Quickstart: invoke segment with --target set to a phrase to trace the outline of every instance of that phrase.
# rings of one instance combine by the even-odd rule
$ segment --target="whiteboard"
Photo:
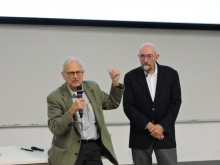
[[[220,31],[171,30],[155,29],[95,27],[40,26],[20,25],[0,25],[0,73],[1,77],[0,86],[0,126],[4,125],[47,124],[47,107],[46,98],[48,94],[64,83],[60,73],[61,72],[60,63],[65,57],[70,55],[79,57],[83,60],[85,72],[84,80],[92,80],[97,82],[103,91],[109,93],[111,82],[107,69],[112,68],[118,69],[121,73],[120,82],[123,82],[124,74],[134,68],[140,66],[139,60],[137,54],[140,45],[146,42],[150,42],[156,45],[160,57],[158,61],[160,65],[167,65],[172,67],[178,71],[182,90],[182,104],[178,118],[178,120],[211,119],[215,120],[220,118],[219,112],[220,106],[219,100],[220,96],[218,65],[220,58],[219,54],[220,50]],[[129,122],[123,111],[122,102],[120,107],[115,110],[104,112],[106,122],[112,123]]]

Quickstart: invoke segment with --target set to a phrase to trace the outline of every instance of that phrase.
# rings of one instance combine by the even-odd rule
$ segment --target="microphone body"
[[[82,98],[83,90],[82,91],[82,86],[81,85],[77,87],[77,98]],[[79,111],[80,118],[84,117],[83,116],[83,112],[84,111],[80,110]]]

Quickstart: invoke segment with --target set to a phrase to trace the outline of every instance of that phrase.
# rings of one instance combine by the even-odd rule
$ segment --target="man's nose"
[[[78,77],[76,73],[74,73],[73,77],[76,78]]]
[[[148,62],[148,58],[146,56],[144,59],[144,62]]]

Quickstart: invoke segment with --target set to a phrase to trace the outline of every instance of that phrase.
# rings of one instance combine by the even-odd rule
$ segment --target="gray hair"
[[[145,43],[141,45],[139,49],[139,53],[143,47],[147,45],[148,46],[149,46],[153,47],[156,53],[157,53],[155,45],[154,45],[151,43]]]
[[[81,59],[77,57],[69,56],[65,58],[61,63],[61,70],[64,71],[65,71],[65,69],[66,63],[73,60],[73,61],[77,61],[81,66],[83,70],[83,63]]]

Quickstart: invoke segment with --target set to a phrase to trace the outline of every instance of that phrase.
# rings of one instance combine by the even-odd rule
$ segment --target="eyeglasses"
[[[155,55],[150,54],[150,55],[139,54],[139,58],[142,60],[144,60],[146,58],[149,60],[151,60]]]
[[[81,76],[84,72],[85,71],[77,71],[75,72],[63,72],[65,73],[70,77],[74,77],[76,73],[77,76]]]

